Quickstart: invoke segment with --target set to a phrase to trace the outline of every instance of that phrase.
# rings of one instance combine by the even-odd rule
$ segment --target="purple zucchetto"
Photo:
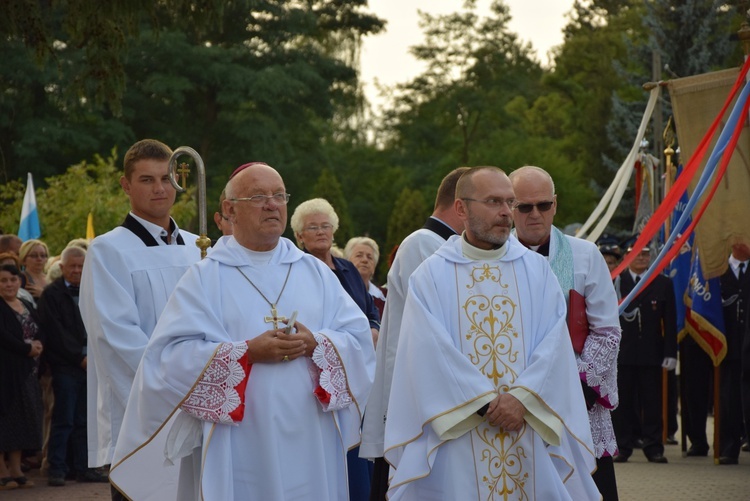
[[[230,180],[236,176],[239,173],[245,169],[253,165],[264,165],[268,166],[268,164],[264,162],[258,161],[254,161],[242,165],[236,168],[230,176],[229,178]]]

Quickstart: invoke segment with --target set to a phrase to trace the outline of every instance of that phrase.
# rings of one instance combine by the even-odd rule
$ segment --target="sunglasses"
[[[535,207],[537,208],[540,213],[549,211],[552,207],[554,203],[553,201],[546,201],[533,204],[531,203],[522,203],[516,204],[514,208],[521,213],[526,214],[531,213]]]

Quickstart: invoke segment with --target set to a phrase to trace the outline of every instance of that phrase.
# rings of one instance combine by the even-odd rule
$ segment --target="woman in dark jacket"
[[[31,304],[17,298],[17,293],[21,283],[20,272],[14,265],[1,265],[0,270],[0,351],[0,433],[0,454],[5,454],[9,462],[0,461],[0,490],[19,487],[32,487],[33,483],[24,476],[21,470],[21,460],[22,450],[40,450],[42,443],[42,406],[41,391],[38,380],[38,359],[42,349],[36,313]]]

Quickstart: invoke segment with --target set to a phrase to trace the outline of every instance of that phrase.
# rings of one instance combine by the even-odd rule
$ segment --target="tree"
[[[413,190],[408,188],[404,188],[396,200],[388,224],[388,232],[385,246],[381,248],[381,256],[388,256],[396,246],[400,244],[404,238],[421,227],[428,216],[430,212],[423,196],[419,190]],[[382,276],[387,274],[388,266],[387,259],[381,259],[380,267]]]
[[[123,67],[124,83],[119,117],[84,94],[71,92],[86,52],[63,35],[62,18],[88,19],[90,6],[76,13],[60,11],[53,33],[61,32],[53,57],[41,68],[33,64],[33,54],[15,37],[0,40],[0,55],[15,56],[14,65],[0,67],[0,86],[9,90],[0,96],[0,156],[7,180],[20,176],[25,165],[35,165],[44,176],[62,172],[63,167],[97,153],[104,156],[114,145],[122,150],[138,139],[152,136],[172,145],[191,145],[202,154],[208,168],[210,194],[217,196],[232,168],[246,160],[259,158],[284,168],[294,193],[308,193],[322,166],[321,138],[333,137],[335,129],[357,110],[359,88],[352,54],[361,36],[382,29],[382,21],[364,11],[366,0],[311,0],[304,2],[261,0],[216,3],[222,8],[209,11],[218,22],[205,22],[199,14],[181,15],[189,2],[169,0],[153,4],[134,20],[134,34],[118,52],[117,63]],[[206,10],[216,4],[205,2]]]
[[[311,198],[322,198],[328,201],[334,209],[339,219],[339,226],[336,232],[336,239],[337,243],[341,249],[354,234],[352,222],[349,212],[347,200],[342,190],[341,185],[335,175],[328,169],[323,169],[313,189]]]
[[[393,111],[385,115],[384,122],[390,133],[386,135],[386,146],[401,154],[400,163],[408,167],[413,185],[439,180],[437,173],[446,172],[460,165],[486,164],[491,158],[506,159],[506,144],[490,144],[497,133],[516,126],[515,118],[507,113],[506,106],[519,95],[531,99],[538,92],[542,69],[533,58],[530,45],[521,45],[516,36],[508,30],[509,10],[502,2],[494,1],[489,17],[481,18],[474,13],[474,2],[468,2],[463,12],[440,16],[423,15],[421,25],[425,32],[425,43],[411,49],[415,56],[426,64],[427,70],[412,81],[400,87]]]

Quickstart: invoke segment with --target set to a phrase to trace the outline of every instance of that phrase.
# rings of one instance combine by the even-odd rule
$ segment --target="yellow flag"
[[[88,214],[87,226],[86,231],[86,236],[87,240],[91,241],[95,236],[93,221],[93,211]]]

